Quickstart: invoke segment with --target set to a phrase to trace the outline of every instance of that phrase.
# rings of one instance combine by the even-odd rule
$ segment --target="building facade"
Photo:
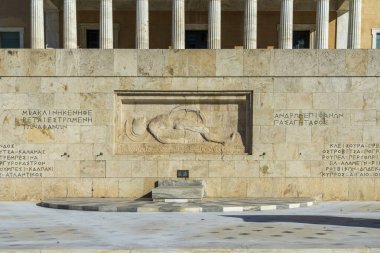
[[[303,1],[285,0],[268,1],[264,0],[223,0],[213,1],[157,0],[153,1],[143,0],[139,1],[131,0],[93,0],[89,1],[79,0],[33,0],[28,4],[21,0],[2,1],[0,11],[0,31],[2,35],[2,47],[49,48],[150,48],[154,49],[213,48],[231,49],[236,47],[253,48],[328,48],[332,49],[357,48],[379,48],[380,33],[379,6],[377,0],[307,0]]]

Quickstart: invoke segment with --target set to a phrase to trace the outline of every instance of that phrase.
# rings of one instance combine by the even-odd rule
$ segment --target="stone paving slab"
[[[41,201],[38,205],[44,207],[58,209],[63,209],[89,211],[114,212],[233,212],[256,211],[264,211],[308,207],[315,204],[315,200],[311,198],[261,198],[221,199],[205,199],[201,201],[200,200],[183,203],[163,202],[155,202],[148,199],[138,200],[119,198],[58,198]]]
[[[194,253],[218,252],[241,253],[339,253],[380,253],[380,202],[323,202],[308,208],[285,209],[262,212],[204,213],[132,213],[88,212],[42,208],[31,202],[0,202],[0,253],[85,253],[96,252],[109,253],[113,252],[124,253]]]

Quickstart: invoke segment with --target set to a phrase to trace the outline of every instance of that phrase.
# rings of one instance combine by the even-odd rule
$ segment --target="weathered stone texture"
[[[380,128],[380,56],[378,50],[145,50],[0,50],[0,145],[15,145],[15,148],[0,147],[3,156],[10,150],[41,150],[45,153],[25,160],[42,162],[34,166],[6,164],[23,160],[1,156],[0,161],[0,200],[35,200],[52,197],[119,197],[138,198],[150,193],[158,180],[176,178],[178,170],[189,170],[190,178],[206,180],[206,197],[294,197],[309,196],[327,200],[380,200],[379,176]],[[168,144],[157,144],[155,152],[149,152],[149,145],[142,145],[145,151],[141,153],[118,153],[115,144],[120,140],[127,140],[124,113],[132,111],[138,115],[145,111],[150,119],[172,106],[181,105],[180,100],[172,101],[140,103],[146,96],[118,107],[116,102],[129,98],[116,96],[121,92],[143,91],[162,92],[162,98],[170,95],[169,91],[193,95],[205,91],[227,95],[237,91],[253,93],[251,104],[246,108],[241,104],[227,103],[210,96],[206,102],[200,103],[199,97],[193,99],[192,106],[206,114],[206,125],[210,131],[236,127],[244,141],[244,147],[253,149],[235,152],[224,152],[223,145],[212,143],[213,152],[191,152],[174,148],[171,152],[162,152]],[[329,155],[340,155],[342,149],[352,154],[352,158],[329,157]],[[342,176],[339,167],[356,167]],[[366,165],[343,164],[366,161]],[[197,139],[203,141],[197,148],[205,143],[199,133]],[[245,134],[247,124],[252,134]],[[354,144],[366,146],[344,148]],[[66,116],[74,111],[80,115]],[[18,172],[8,167],[22,168]],[[373,167],[359,171],[362,166]]]
[[[242,76],[243,74],[243,50],[237,50],[231,49],[233,50],[220,50],[216,51],[216,76]]]

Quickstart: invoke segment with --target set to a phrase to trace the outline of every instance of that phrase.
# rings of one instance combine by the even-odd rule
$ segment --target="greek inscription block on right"
[[[321,173],[323,177],[380,177],[380,143],[363,144],[345,143],[332,143],[322,151],[322,159],[324,163],[324,169]]]
[[[211,154],[252,154],[252,92],[240,91],[216,92],[197,91],[177,92],[136,92],[116,91],[116,99],[115,120],[116,124],[115,133],[115,154],[153,154],[188,153]]]
[[[277,126],[327,126],[344,124],[345,121],[347,121],[347,115],[345,115],[344,111],[315,110],[279,110],[274,112],[274,125]]]

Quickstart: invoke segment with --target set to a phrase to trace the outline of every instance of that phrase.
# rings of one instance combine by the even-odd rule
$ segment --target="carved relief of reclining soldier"
[[[236,131],[228,132],[226,133],[223,128],[218,131],[212,130],[206,126],[206,118],[201,111],[187,106],[179,106],[172,109],[168,114],[161,114],[148,121],[145,117],[135,118],[132,120],[126,120],[125,125],[125,133],[132,141],[138,141],[146,138],[149,133],[154,139],[163,144],[180,144],[199,143],[203,141],[217,143],[223,145],[227,145],[239,137],[240,139],[240,134]]]

